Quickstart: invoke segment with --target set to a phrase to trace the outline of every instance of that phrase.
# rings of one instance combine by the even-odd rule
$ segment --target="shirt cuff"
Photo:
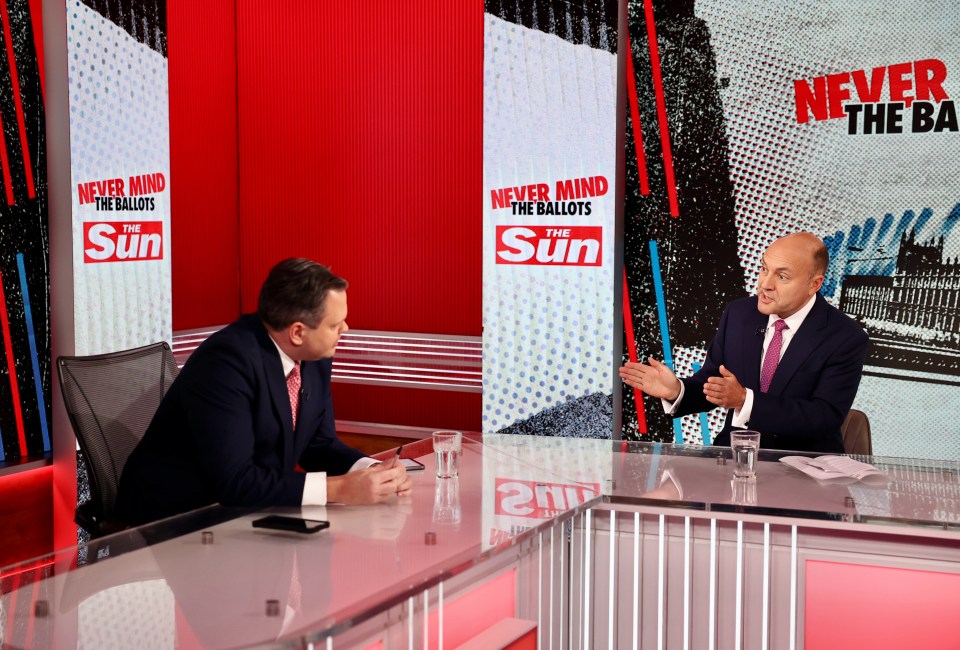
[[[362,457],[355,462],[348,471],[348,473],[356,471],[367,468],[380,463],[381,461],[368,457]]]
[[[301,505],[306,506],[322,506],[327,504],[327,487],[326,480],[327,476],[326,472],[306,472]]]
[[[327,495],[326,472],[308,472],[306,475],[301,505],[304,506],[322,506],[327,504]],[[351,467],[348,472],[358,471],[379,463],[380,461],[368,457],[364,457],[357,460]]]
[[[680,392],[676,399],[672,402],[671,402],[661,397],[661,402],[665,413],[669,415],[674,415],[684,395],[685,390],[685,386],[681,380],[681,385]]]
[[[326,472],[308,472],[306,475],[301,505],[304,506],[322,506],[327,504],[327,487],[326,480],[327,476]],[[358,471],[379,463],[380,461],[368,457],[364,457],[357,460],[351,467],[348,472]]]
[[[743,406],[739,409],[735,409],[733,418],[731,422],[732,426],[740,428],[747,428],[751,416],[754,399],[754,393],[752,389],[745,389],[746,395]]]

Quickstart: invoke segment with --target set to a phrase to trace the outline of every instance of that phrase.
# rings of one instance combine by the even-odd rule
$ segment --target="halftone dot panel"
[[[762,0],[700,0],[695,11],[709,24],[720,77],[730,79],[723,96],[730,145],[731,171],[736,189],[740,247],[750,290],[764,249],[775,237],[804,228],[822,237],[871,217],[879,219],[887,212],[930,207],[945,215],[960,198],[960,160],[954,154],[960,146],[958,133],[920,134],[848,135],[846,118],[797,124],[793,81],[826,75],[932,58],[945,60],[948,70],[947,94],[960,96],[957,74],[950,69],[960,66],[960,50],[953,36],[960,27],[955,3],[817,2],[800,0],[772,5]],[[885,84],[883,101],[890,97]]]
[[[944,88],[950,99],[960,98],[960,18],[954,2],[895,3],[797,0],[772,4],[763,0],[698,0],[694,11],[709,25],[719,78],[728,80],[721,91],[730,150],[730,172],[735,188],[739,255],[743,261],[745,289],[753,291],[764,248],[780,235],[808,229],[835,247],[824,293],[837,306],[844,274],[889,274],[899,247],[900,234],[916,229],[918,241],[931,242],[944,235],[943,258],[960,255],[960,237],[953,225],[960,200],[960,132],[911,133],[909,112],[905,112],[903,133],[849,135],[847,118],[798,123],[793,82],[863,69],[869,77],[875,68],[933,58],[942,61],[948,70]],[[871,419],[876,454],[960,459],[960,436],[939,434],[953,431],[960,415],[960,400],[955,399],[959,376],[872,366],[869,360],[854,406],[866,411]],[[684,423],[685,440],[700,428],[688,418]],[[885,76],[880,102],[890,101],[889,84]],[[850,82],[851,102],[859,102]]]
[[[687,378],[693,375],[697,369],[703,362],[706,356],[706,351],[702,349],[677,348],[675,352],[675,371],[680,378]],[[684,443],[703,444],[703,429],[701,419],[699,414],[682,417],[682,428]],[[711,441],[722,429],[726,414],[725,410],[717,408],[712,410],[707,414],[708,432],[707,443]]]
[[[556,36],[518,25],[488,14],[485,18],[484,116],[484,208],[483,341],[484,365],[483,430],[490,433],[595,393],[611,394],[614,377],[613,290],[616,58],[612,53],[568,42]],[[600,266],[569,266],[496,264],[497,226],[583,226],[603,225]],[[555,200],[555,181],[603,175],[611,186],[605,195],[592,198],[590,215],[519,215],[506,208],[493,209],[491,190],[543,182],[548,186],[550,201]],[[611,423],[605,425],[609,437]]]
[[[167,340],[172,336],[171,283],[169,240],[169,129],[157,127],[169,125],[167,63],[163,55],[139,42],[113,22],[78,1],[68,9],[68,77],[70,92],[71,171],[73,182],[73,220],[76,353],[91,354],[129,348],[152,341]],[[94,264],[83,264],[83,222],[154,221],[164,221],[164,260]],[[165,191],[154,195],[154,211],[97,211],[94,203],[80,204],[76,184],[119,177],[129,186],[129,176],[162,172],[168,184]]]

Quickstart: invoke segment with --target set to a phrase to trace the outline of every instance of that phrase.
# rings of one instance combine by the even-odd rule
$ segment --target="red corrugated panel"
[[[234,0],[206,0],[202,2],[168,2],[168,30],[171,170],[171,236],[173,300],[173,328],[177,330],[231,322],[239,314],[239,253],[238,249],[236,49]]]
[[[26,560],[51,551],[53,547],[53,514],[52,467],[44,467],[0,477],[0,493],[3,497],[0,501],[0,538],[3,542],[0,546],[0,567]]]
[[[479,335],[481,330],[482,220],[480,197],[482,172],[482,4],[438,1],[335,3],[300,0],[268,5],[250,0],[237,0],[242,306],[253,310],[259,285],[270,266],[285,256],[307,256],[328,264],[351,282],[349,324],[362,329]]]
[[[333,389],[336,419],[344,421],[383,423],[404,426],[479,432],[482,428],[481,407],[481,393],[476,393],[354,384],[334,382]]]

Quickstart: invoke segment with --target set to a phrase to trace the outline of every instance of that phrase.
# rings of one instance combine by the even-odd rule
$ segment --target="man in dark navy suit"
[[[287,259],[274,266],[261,288],[257,313],[241,316],[236,322],[209,337],[194,352],[170,388],[144,436],[126,463],[119,487],[117,507],[120,518],[135,525],[213,504],[253,507],[323,505],[329,501],[358,504],[379,502],[394,494],[408,494],[411,484],[401,464],[380,465],[336,438],[331,386],[332,358],[341,335],[347,331],[346,282],[321,265],[306,259]]]
[[[727,305],[701,370],[688,379],[680,380],[668,367],[651,357],[647,363],[626,363],[619,371],[624,383],[663,400],[666,411],[676,417],[720,407],[728,409],[726,422],[713,444],[729,445],[731,427],[746,428],[761,431],[761,445],[766,448],[844,453],[840,428],[852,404],[858,388],[869,343],[868,336],[857,323],[826,302],[819,293],[828,264],[828,254],[821,240],[810,233],[796,233],[777,240],[764,253],[755,296],[736,300]]]

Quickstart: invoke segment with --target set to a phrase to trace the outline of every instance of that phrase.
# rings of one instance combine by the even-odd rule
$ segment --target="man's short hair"
[[[345,291],[348,285],[347,281],[335,275],[325,266],[306,258],[288,258],[276,264],[269,273],[260,290],[257,312],[259,317],[267,326],[276,331],[285,329],[295,322],[302,322],[312,328],[318,327],[323,318],[326,297],[330,291]]]
[[[829,254],[825,245],[821,241],[819,246],[815,248],[813,260],[813,275],[825,275],[829,264]]]

